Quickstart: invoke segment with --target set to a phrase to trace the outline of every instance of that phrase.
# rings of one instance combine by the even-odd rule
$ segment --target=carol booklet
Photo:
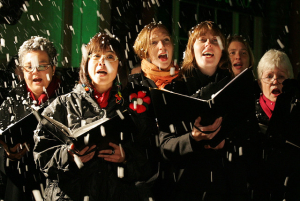
[[[14,147],[16,144],[21,143],[21,144],[25,142],[31,144],[33,144],[33,139],[34,129],[35,131],[38,123],[33,113],[30,113],[18,121],[8,126],[5,130],[0,132],[0,139],[8,145],[8,147]],[[37,113],[40,111],[36,111]]]
[[[134,133],[136,132],[135,128],[134,123],[131,118],[129,112],[126,110],[123,111],[117,110],[117,115],[111,118],[103,118],[73,130],[70,130],[67,126],[47,116],[36,113],[37,118],[42,125],[45,130],[53,135],[57,139],[63,143],[69,145],[74,143],[76,150],[82,150],[84,147],[89,146],[96,145],[98,150],[108,149],[112,148],[108,145],[110,141],[111,142],[116,144],[120,144],[121,142],[131,138]]]
[[[208,99],[202,99],[177,93],[171,91],[152,88],[150,90],[151,97],[160,130],[165,132],[172,133],[175,135],[180,135],[191,132],[197,117],[201,116],[201,120],[200,124],[203,126],[211,125],[217,118],[222,116],[223,118],[220,131],[214,138],[206,143],[215,146],[221,142],[225,138],[238,126],[244,123],[250,114],[254,114],[255,111],[253,85],[253,74],[251,69],[247,69],[234,78],[218,91],[209,95],[205,94],[206,97],[211,97]]]

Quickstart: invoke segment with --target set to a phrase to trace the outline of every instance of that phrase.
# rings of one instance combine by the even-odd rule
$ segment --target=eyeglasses
[[[118,57],[114,55],[111,54],[107,55],[93,54],[94,55],[89,55],[89,58],[95,62],[99,62],[102,58],[107,61],[110,62],[114,62],[119,59],[118,58]]]
[[[260,79],[267,84],[270,84],[273,83],[276,79],[279,84],[283,84],[281,83],[286,79],[288,79],[286,77],[282,76],[278,77],[280,78],[269,77],[263,78]]]
[[[44,65],[34,66],[36,67],[28,66],[22,66],[22,69],[24,69],[29,72],[33,72],[36,68],[37,70],[38,71],[44,71],[48,69],[48,68],[52,66],[53,65],[47,64],[42,64]]]

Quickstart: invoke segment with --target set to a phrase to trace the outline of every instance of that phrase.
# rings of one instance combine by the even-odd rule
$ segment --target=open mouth
[[[108,73],[105,71],[100,70],[96,72],[98,73],[96,74],[102,75],[106,75]]]
[[[168,60],[168,53],[162,53],[164,54],[161,54],[157,57],[162,61],[164,61]]]
[[[234,66],[234,67],[238,69],[242,67],[244,65],[241,63],[236,63],[232,65]]]
[[[41,82],[43,80],[40,78],[35,78],[34,77],[33,82]]]
[[[234,66],[242,66],[242,64],[240,63],[235,63]]]
[[[214,55],[214,54],[210,52],[206,52],[202,54],[204,56],[208,58],[215,56]]]
[[[277,88],[274,89],[270,92],[275,95],[278,95],[282,92]]]

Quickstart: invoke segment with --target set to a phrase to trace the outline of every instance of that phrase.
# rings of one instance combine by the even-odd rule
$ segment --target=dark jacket
[[[159,167],[156,177],[152,178],[155,180],[153,182],[149,182],[148,184],[154,194],[154,199],[158,201],[163,200],[169,200],[169,195],[173,189],[174,182],[173,171],[174,168],[164,160],[160,152],[158,145],[156,143],[152,143],[151,151],[152,155],[152,158],[149,158],[153,166]],[[133,74],[129,76],[129,82],[136,85],[145,87],[150,88],[158,88],[154,82],[154,81],[144,76],[143,71],[141,73]],[[166,85],[164,89],[172,91],[183,91],[184,87],[183,82],[178,82],[176,77],[170,84]],[[156,119],[154,109],[150,106],[150,114],[153,119]],[[157,128],[155,137],[158,137],[159,132]],[[155,138],[150,141],[157,141]]]
[[[250,152],[248,149],[249,145],[248,138],[255,133],[255,128],[254,103],[253,105],[253,113],[249,114],[249,122],[246,120],[243,126],[237,127],[236,133],[243,133],[240,137],[230,138],[226,139],[224,148],[219,150],[209,149],[204,148],[205,142],[201,141],[199,142],[195,141],[190,133],[179,136],[170,133],[160,132],[160,137],[161,150],[165,159],[169,161],[176,167],[174,173],[176,185],[171,196],[173,200],[246,200],[248,195],[247,182],[247,172],[250,161],[248,156]],[[188,95],[198,97],[205,97],[207,93],[220,90],[224,85],[228,83],[231,78],[230,72],[224,70],[218,69],[214,75],[208,76],[202,74],[200,70],[193,68],[192,75],[186,76],[186,80],[182,81],[187,88],[182,91]],[[243,153],[241,156],[238,148],[243,147]],[[253,127],[254,129],[246,130]]]
[[[195,141],[189,133],[179,136],[175,136],[174,134],[161,132],[159,136],[160,140],[161,148],[162,153],[165,159],[169,160],[176,168],[174,174],[176,185],[173,191],[171,200],[185,200],[186,197],[189,200],[200,200],[204,197],[206,193],[226,193],[226,185],[223,164],[223,159],[225,156],[225,152],[221,150],[204,149],[203,143]],[[203,75],[198,69],[194,68],[191,76],[187,77],[185,82],[186,86],[186,90],[185,91],[186,95],[195,95],[198,90],[212,82],[217,82],[230,74],[220,70],[217,73],[210,77]]]
[[[142,194],[139,188],[143,182],[149,179],[152,175],[152,170],[147,159],[147,143],[149,138],[153,133],[151,123],[155,123],[153,120],[149,119],[146,112],[138,114],[128,108],[129,102],[129,96],[133,89],[129,86],[122,91],[122,95],[124,99],[124,104],[122,105],[116,103],[115,95],[117,92],[116,86],[112,88],[108,101],[108,106],[103,110],[94,99],[92,95],[92,88],[87,92],[79,83],[74,90],[70,93],[57,98],[44,110],[43,114],[49,116],[65,125],[71,129],[75,129],[81,126],[83,119],[87,124],[102,118],[105,110],[106,117],[110,118],[117,114],[116,110],[128,109],[139,131],[137,136],[133,136],[132,141],[127,142],[122,145],[126,155],[127,164],[114,163],[108,162],[96,156],[85,164],[80,170],[74,162],[70,162],[68,154],[68,147],[57,140],[50,134],[41,130],[35,136],[34,159],[50,182],[46,185],[46,196],[45,200],[83,200],[85,196],[88,196],[90,201],[99,200],[141,200],[145,197],[150,196],[145,190]],[[117,174],[117,170],[119,166],[124,168],[124,178],[118,178]]]
[[[288,79],[283,82],[282,93],[277,98],[275,107],[268,125],[268,128],[266,132],[267,137],[264,148],[266,153],[265,161],[267,176],[267,184],[269,187],[271,200],[300,200],[300,186],[299,182],[300,176],[300,136],[299,138],[300,128],[299,124],[300,118],[300,107],[299,103],[300,97],[300,85],[298,80]]]
[[[5,196],[7,201],[12,200],[12,201],[23,200],[21,201],[30,200],[34,200],[31,193],[33,189],[41,190],[41,184],[45,185],[45,179],[43,175],[36,166],[34,162],[32,154],[32,150],[34,146],[33,140],[29,145],[31,150],[25,154],[21,160],[14,161],[8,160],[5,153],[3,148],[1,147],[0,161],[1,159],[0,168],[1,172],[5,174],[8,178],[7,183]],[[2,104],[0,110],[0,127],[3,131],[7,126],[19,120],[30,113],[31,113],[31,107],[33,104],[26,89],[26,85],[24,79],[10,92],[6,100]],[[58,95],[62,94],[62,91],[68,92],[69,89],[62,84],[61,83],[61,87],[57,89],[55,94],[46,102],[39,106],[42,108],[50,104],[53,99]]]

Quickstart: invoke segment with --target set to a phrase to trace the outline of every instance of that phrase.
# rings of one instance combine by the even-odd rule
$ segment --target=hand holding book
[[[101,150],[99,151],[97,156],[103,158],[105,160],[110,162],[121,163],[125,161],[125,152],[122,147],[117,145],[113,143],[109,143],[109,146],[113,147],[110,149]],[[71,144],[69,153],[72,157],[73,161],[76,154],[77,155],[83,163],[87,162],[93,158],[96,152],[96,145],[90,146],[92,147],[87,146],[85,147],[81,150],[76,150],[75,145],[73,144]]]
[[[103,150],[99,151],[99,153],[98,157],[100,157],[105,158],[103,159],[110,162],[119,163],[124,163],[125,159],[125,152],[122,147],[117,145],[113,143],[109,143],[109,147],[110,146],[114,149],[112,150]]]
[[[246,69],[223,87],[224,83],[222,83],[218,86],[208,87],[210,89],[203,93],[202,90],[196,93],[197,97],[185,95],[166,90],[162,90],[151,88],[150,91],[154,108],[160,131],[174,134],[174,136],[180,136],[193,131],[196,132],[195,129],[199,128],[199,134],[195,133],[196,139],[202,139],[206,138],[205,144],[207,144],[211,147],[217,147],[224,139],[233,135],[236,128],[244,124],[249,116],[255,115],[253,88],[253,75],[251,69]],[[202,119],[196,121],[200,124],[196,128],[193,124],[198,117]],[[206,98],[211,97],[208,99],[200,99],[204,97]],[[222,121],[222,126],[218,127],[215,125],[221,125]],[[221,123],[220,121],[219,117],[222,117]],[[203,137],[206,133],[207,137]]]
[[[76,154],[80,159],[82,162],[83,163],[87,162],[93,158],[95,154],[95,151],[96,145],[90,146],[92,147],[87,146],[81,150],[80,151],[75,149],[75,148],[74,144],[72,144],[70,145],[70,149],[69,153],[72,158],[73,161]]]
[[[194,126],[192,131],[192,135],[195,140],[198,141],[205,140],[209,140],[213,139],[213,138],[219,131],[221,127],[222,119],[222,117],[217,118],[213,124],[212,125],[204,126],[200,125],[201,117],[198,117],[195,121]],[[208,135],[207,132],[210,132]]]
[[[22,145],[19,143],[14,146],[15,147],[10,148],[6,143],[1,140],[0,139],[0,143],[4,149],[7,156],[10,160],[19,160],[25,155],[28,150],[29,152],[29,144],[27,145],[25,141]]]

